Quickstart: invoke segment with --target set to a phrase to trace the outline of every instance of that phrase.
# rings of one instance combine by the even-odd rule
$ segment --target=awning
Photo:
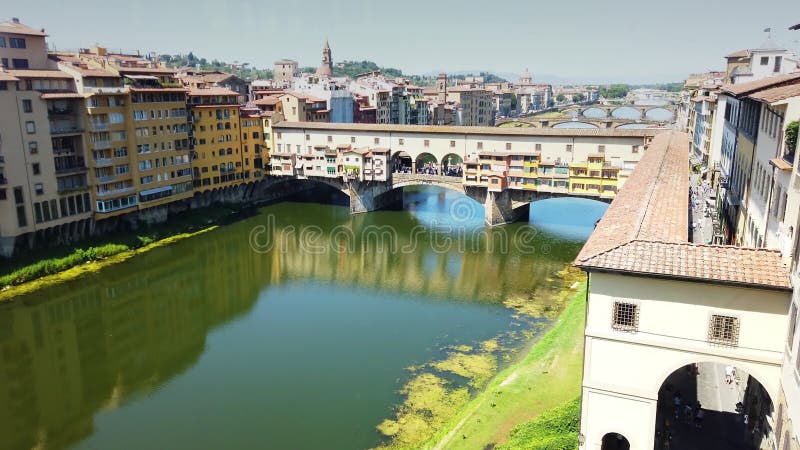
[[[166,186],[154,188],[142,191],[140,191],[140,195],[144,196],[148,195],[157,194],[163,192],[171,191],[174,188],[170,185],[171,186]]]

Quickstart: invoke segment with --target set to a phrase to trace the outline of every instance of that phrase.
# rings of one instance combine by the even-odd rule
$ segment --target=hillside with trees
[[[267,69],[259,69],[252,66],[248,63],[240,63],[236,61],[232,63],[228,63],[214,59],[209,61],[205,58],[195,56],[192,51],[185,55],[160,55],[159,60],[165,63],[169,67],[179,68],[184,67],[199,68],[203,70],[216,70],[234,74],[245,80],[272,78],[274,71]]]
[[[334,77],[345,77],[354,78],[358,75],[364,73],[376,71],[381,71],[386,77],[399,77],[403,76],[402,71],[399,69],[388,67],[381,67],[371,61],[363,60],[365,61],[345,61],[334,64],[333,73]]]

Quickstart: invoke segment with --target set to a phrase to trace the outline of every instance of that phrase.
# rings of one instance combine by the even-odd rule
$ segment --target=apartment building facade
[[[271,126],[274,113],[256,109],[242,113],[243,96],[228,89],[197,82],[184,86],[174,70],[160,66],[156,60],[137,55],[115,54],[99,46],[74,52],[48,52],[44,33],[13,20],[0,23],[0,55],[4,65],[0,70],[0,238],[0,255],[9,256],[38,241],[57,243],[97,233],[97,225],[117,227],[120,218],[126,222],[164,220],[168,212],[188,208],[188,200],[199,192],[239,185],[264,176],[270,135],[264,131]],[[5,68],[5,60],[19,68]],[[201,153],[194,151],[197,144]]]
[[[0,254],[10,256],[18,243],[17,236],[69,227],[74,234],[89,233],[92,207],[88,187],[83,145],[84,119],[82,111],[74,106],[81,100],[72,77],[57,70],[48,59],[44,31],[33,29],[14,19],[0,23],[0,57],[3,67],[0,71]]]
[[[245,170],[240,125],[240,98],[236,92],[224,88],[200,86],[189,90],[188,95],[189,114],[191,119],[195,142],[192,157],[192,165],[194,192],[200,193],[228,187],[238,184],[243,180],[249,179],[251,172]]]
[[[797,332],[800,307],[800,242],[797,231],[800,226],[800,175],[797,142],[790,142],[791,130],[800,120],[800,74],[785,74],[749,82],[724,86],[722,90],[727,106],[724,111],[728,134],[723,136],[722,157],[725,165],[732,174],[729,188],[741,194],[736,225],[729,234],[728,241],[748,248],[778,251],[790,274],[793,291],[787,316],[788,322],[781,359],[780,391],[773,398],[775,406],[772,416],[772,441],[778,450],[797,450],[800,446],[800,352],[800,336]]]

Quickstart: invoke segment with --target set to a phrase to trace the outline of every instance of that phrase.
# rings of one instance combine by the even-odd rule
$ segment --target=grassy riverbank
[[[439,449],[483,449],[493,445],[505,449],[527,448],[532,449],[551,449],[574,448],[577,443],[577,432],[573,433],[575,415],[579,413],[576,399],[580,394],[583,353],[583,333],[585,321],[585,306],[586,284],[582,281],[557,321],[531,348],[525,358],[496,375],[481,393],[471,401],[436,434],[425,447]],[[542,445],[535,446],[537,438]],[[565,431],[546,432],[553,429]]]
[[[116,232],[92,238],[77,244],[38,249],[0,262],[0,301],[81,276],[86,273],[98,270],[108,265],[123,261],[137,254],[193,236],[234,220],[238,215],[236,209],[216,206],[187,212],[173,218],[167,223],[126,232]]]

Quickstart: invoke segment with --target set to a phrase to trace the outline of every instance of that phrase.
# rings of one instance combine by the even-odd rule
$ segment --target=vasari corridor
[[[30,0],[6,5],[0,14],[0,450],[800,450],[800,8],[791,0],[705,4],[690,1],[450,2],[351,0],[111,2]]]

